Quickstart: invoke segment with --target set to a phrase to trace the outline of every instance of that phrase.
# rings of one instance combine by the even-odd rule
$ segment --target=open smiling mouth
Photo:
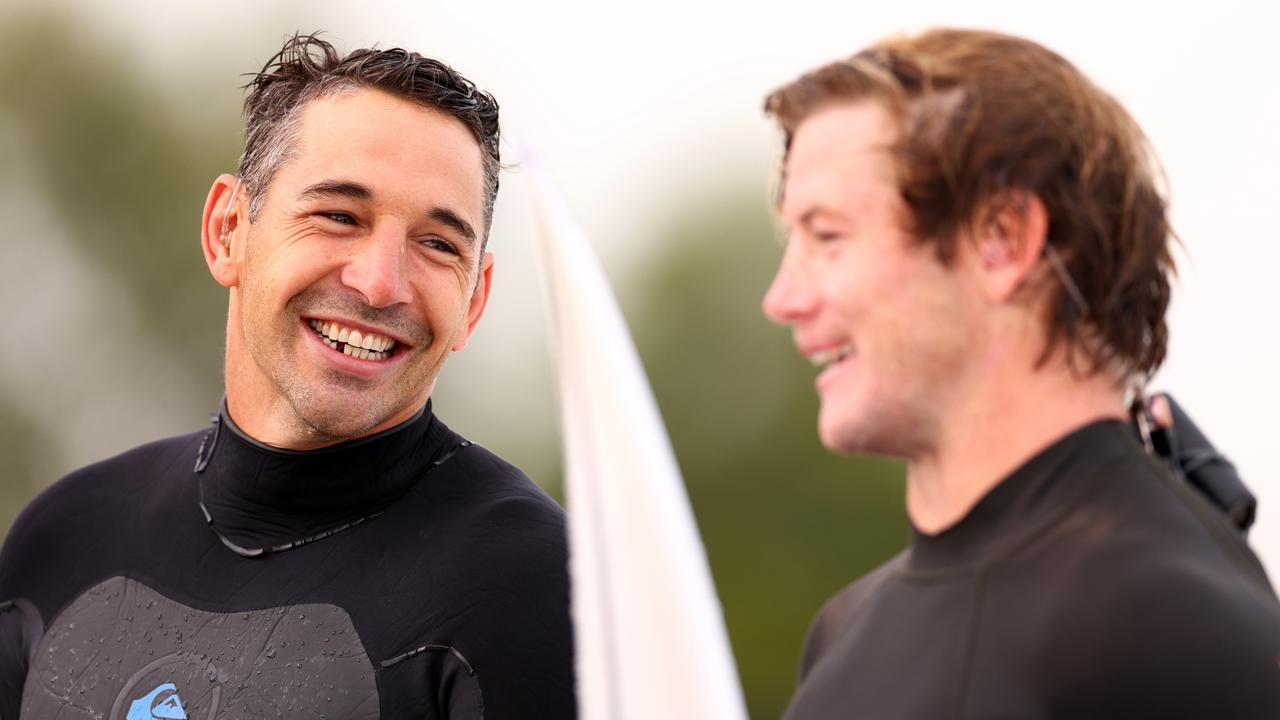
[[[346,327],[334,322],[311,319],[307,323],[325,343],[334,350],[358,359],[380,361],[388,359],[397,343],[393,339],[373,333],[366,333]]]

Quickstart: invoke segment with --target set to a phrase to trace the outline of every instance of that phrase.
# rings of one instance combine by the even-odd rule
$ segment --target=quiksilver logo
[[[176,685],[172,683],[163,683],[144,696],[133,700],[127,713],[126,720],[187,720],[187,716],[178,694]]]

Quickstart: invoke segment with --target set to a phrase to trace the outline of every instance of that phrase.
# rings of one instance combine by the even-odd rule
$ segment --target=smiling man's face
[[[799,351],[824,368],[815,383],[821,400],[818,432],[828,449],[850,453],[876,453],[915,458],[931,451],[949,414],[950,398],[967,382],[969,369],[977,362],[972,345],[979,337],[977,296],[962,271],[942,266],[932,246],[915,242],[904,227],[907,210],[898,192],[891,150],[897,133],[891,117],[878,103],[867,101],[833,106],[815,113],[798,127],[788,154],[781,216],[790,229],[784,258],[764,301],[764,311],[774,321],[791,327]]]
[[[374,433],[411,418],[426,401],[449,352],[463,348],[484,309],[491,279],[492,255],[480,258],[484,193],[481,149],[467,129],[453,117],[378,91],[362,90],[314,101],[303,109],[295,151],[275,173],[256,220],[237,224],[222,268],[211,265],[218,280],[230,287],[227,364],[228,406],[234,420],[256,438],[283,447],[317,447]]]

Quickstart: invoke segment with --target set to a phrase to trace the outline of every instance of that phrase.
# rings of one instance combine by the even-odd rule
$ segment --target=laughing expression
[[[889,114],[870,101],[833,106],[815,113],[798,126],[788,154],[781,214],[790,231],[785,255],[764,301],[764,312],[777,323],[791,326],[797,349],[821,369],[815,384],[820,398],[819,433],[827,448],[842,452],[869,452],[913,458],[929,452],[955,388],[964,383],[975,332],[973,294],[965,289],[963,276],[940,264],[931,245],[915,243],[904,228],[905,206],[897,192],[891,148],[896,133]]]
[[[237,220],[224,264],[213,273],[231,289],[228,325],[228,407],[237,423],[257,438],[282,447],[317,447],[378,432],[412,417],[427,400],[448,353],[464,347],[486,305],[492,268],[492,255],[482,256],[484,181],[481,148],[457,119],[375,90],[362,90],[313,101],[302,110],[295,152],[277,169],[255,220]],[[249,202],[241,199],[237,218],[243,218]]]

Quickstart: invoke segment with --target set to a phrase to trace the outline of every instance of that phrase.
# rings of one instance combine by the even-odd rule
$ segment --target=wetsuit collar
[[[1046,526],[1074,508],[1085,494],[1096,491],[1092,481],[1104,467],[1122,457],[1142,452],[1134,430],[1122,420],[1107,419],[1096,421],[1071,432],[1031,458],[994,487],[955,525],[935,535],[928,535],[914,528],[909,567],[913,570],[949,572],[967,572],[994,561],[1015,550]]]
[[[375,435],[311,451],[297,451],[271,447],[248,436],[231,419],[224,401],[198,463],[196,476],[202,487],[203,501],[218,531],[245,546],[265,546],[291,541],[381,512],[414,485],[440,457],[457,445],[459,438],[433,416],[430,400],[413,418]]]

